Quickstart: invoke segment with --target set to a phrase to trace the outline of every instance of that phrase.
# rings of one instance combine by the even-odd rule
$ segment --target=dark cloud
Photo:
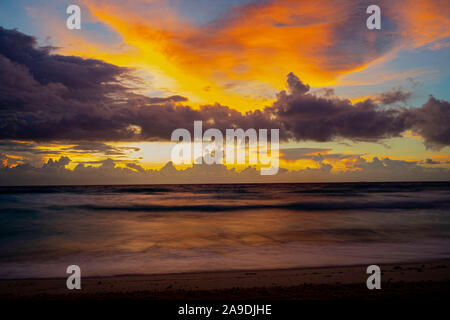
[[[64,151],[68,151],[73,152],[73,151],[85,153],[101,153],[107,155],[123,155],[128,154],[127,151],[139,151],[140,149],[136,147],[117,147],[106,144],[101,142],[96,142],[90,141],[88,142],[83,142],[79,143],[74,146],[67,147],[62,149]]]
[[[40,151],[36,148],[36,144],[31,142],[26,142],[6,141],[0,141],[0,150],[5,152],[9,151],[10,152],[38,152]]]
[[[0,138],[43,141],[59,140],[86,141],[140,140],[151,139],[170,139],[171,132],[177,128],[191,128],[194,120],[204,120],[220,129],[229,128],[233,123],[240,127],[274,127],[273,123],[264,120],[264,115],[259,111],[244,115],[233,109],[217,105],[204,106],[199,110],[186,106],[175,105],[188,99],[177,95],[166,98],[151,98],[132,93],[131,89],[120,83],[122,79],[132,79],[131,71],[100,61],[51,54],[50,48],[36,48],[36,40],[17,31],[0,28]]]
[[[301,80],[294,74],[293,73],[289,73],[287,77],[287,84],[289,89],[293,95],[302,95],[306,94],[310,90],[310,86],[306,84],[303,84]]]
[[[70,158],[66,157],[67,156],[63,156],[58,160],[54,160],[51,158],[43,165],[43,169],[58,169],[63,168],[70,163]]]
[[[281,154],[280,157],[285,160],[292,161],[305,158],[305,156],[310,156],[317,153],[321,152],[322,153],[326,153],[331,151],[331,149],[319,148],[283,148],[279,150]]]
[[[62,56],[50,54],[50,48],[42,48],[36,47],[36,40],[17,31],[0,28],[0,126],[2,133],[2,138],[40,140],[84,138],[93,139],[96,135],[101,140],[110,134],[112,139],[117,138],[132,137],[134,132],[127,130],[123,120],[126,116],[126,110],[120,106],[120,101],[130,96],[129,89],[120,84],[120,79],[131,77],[128,69],[122,68],[96,60]]]
[[[329,153],[333,150],[324,148],[281,148],[280,151],[280,158],[289,161],[293,161],[305,159],[313,160],[318,162],[322,162],[324,160],[335,159],[333,160],[353,159],[361,157],[357,154],[351,154]]]
[[[399,102],[406,104],[407,100],[411,97],[412,93],[411,91],[405,91],[403,88],[399,87],[398,88],[394,88],[391,90],[381,94],[377,97],[377,100],[381,103],[387,105],[393,104]]]
[[[23,155],[32,154],[36,155],[49,154],[57,154],[71,152],[92,154],[93,153],[97,153],[109,156],[129,155],[131,151],[136,152],[141,150],[137,147],[130,147],[114,146],[101,142],[87,141],[89,142],[80,142],[74,145],[65,147],[52,144],[38,144],[30,142],[18,141],[0,141],[0,152],[6,152],[13,153],[17,155]],[[60,147],[60,149],[55,149],[54,146]]]
[[[185,102],[189,100],[185,97],[178,95],[174,95],[166,98],[162,98],[158,97],[150,98],[147,100],[151,103],[155,103],[174,102]]]
[[[283,124],[283,129],[289,132],[295,140],[329,141],[339,137],[355,140],[364,140],[369,141],[398,136],[407,128],[404,109],[384,109],[369,99],[359,103],[353,104],[348,100],[330,97],[320,97],[308,92],[310,86],[306,86],[291,72],[288,76],[288,92],[283,91],[278,94],[277,99],[273,106],[265,110],[271,113]]]
[[[265,109],[264,113],[278,120],[286,135],[297,140],[329,141],[338,138],[345,138],[357,141],[376,141],[382,139],[399,136],[406,130],[410,129],[421,135],[425,140],[426,146],[434,148],[440,148],[450,144],[450,103],[430,96],[428,101],[421,108],[408,108],[404,107],[388,108],[381,106],[370,99],[353,104],[348,100],[327,96],[321,97],[308,92],[309,86],[305,85],[291,72],[288,76],[288,92],[282,91],[278,94],[277,99],[273,106]],[[399,89],[385,93],[385,104],[407,99],[408,94]]]
[[[441,148],[441,147],[450,145],[450,103],[447,101],[437,99],[430,95],[428,101],[420,108],[408,110],[408,118],[410,126],[413,130],[424,138],[426,146],[430,148],[437,149]]]
[[[428,158],[423,162],[424,164],[435,165],[440,164],[440,161],[436,161],[432,159]]]
[[[407,94],[400,90],[389,92],[382,96],[381,105],[370,99],[354,104],[348,100],[335,97],[330,93],[322,96],[310,92],[310,87],[291,72],[287,78],[288,90],[279,92],[276,102],[264,109],[242,114],[234,109],[219,104],[202,106],[196,109],[180,104],[188,99],[177,95],[166,98],[152,98],[134,93],[132,88],[125,86],[121,80],[133,80],[132,70],[115,66],[98,60],[52,54],[52,47],[36,47],[36,40],[17,31],[0,28],[0,140],[67,141],[110,141],[169,140],[173,130],[177,128],[192,129],[194,120],[203,120],[204,129],[212,127],[222,130],[229,128],[279,128],[281,139],[329,141],[343,138],[358,141],[372,141],[399,136],[406,130],[411,129],[423,136],[428,146],[438,148],[449,144],[449,103],[432,97],[422,108],[388,107],[382,105],[407,100]],[[87,147],[79,144],[75,149],[102,150],[102,146]]]

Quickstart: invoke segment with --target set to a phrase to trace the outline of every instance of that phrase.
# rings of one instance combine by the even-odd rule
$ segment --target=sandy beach
[[[381,279],[382,285],[381,290],[368,290],[366,286],[366,266],[328,267],[275,270],[237,271],[144,275],[123,275],[108,277],[96,277],[82,278],[82,290],[67,290],[66,279],[36,279],[0,280],[0,301],[13,300],[105,300],[116,299],[139,300],[229,300],[253,299],[276,300],[321,300],[354,299],[361,300],[398,298],[403,299],[447,299],[450,295],[450,260],[432,262],[380,265],[382,273]]]

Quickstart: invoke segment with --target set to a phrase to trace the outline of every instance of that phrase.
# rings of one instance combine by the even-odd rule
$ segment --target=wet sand
[[[382,273],[381,280],[381,290],[368,290],[366,286],[367,275],[365,266],[329,267],[274,270],[234,271],[146,275],[124,275],[109,277],[98,277],[82,278],[80,290],[67,290],[66,279],[38,279],[0,280],[0,301],[38,300],[112,300],[116,299],[137,300],[229,300],[255,299],[274,300],[322,300],[353,299],[360,300],[401,298],[402,299],[448,299],[450,295],[450,260],[432,262],[380,265]]]

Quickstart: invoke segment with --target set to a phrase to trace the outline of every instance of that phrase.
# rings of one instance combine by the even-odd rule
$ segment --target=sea
[[[102,276],[236,270],[247,270],[356,265],[427,261],[450,258],[450,182],[364,183],[241,184],[139,185],[0,187],[0,279],[44,278],[67,277],[66,269],[70,265],[78,265],[83,276]]]

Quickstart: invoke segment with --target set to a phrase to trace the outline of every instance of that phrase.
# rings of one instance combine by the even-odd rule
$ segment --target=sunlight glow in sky
[[[329,87],[334,89],[333,95],[356,103],[370,98],[375,100],[383,93],[397,88],[411,93],[407,101],[396,103],[397,107],[419,107],[427,101],[430,95],[443,100],[450,100],[450,6],[448,1],[374,1],[382,7],[382,31],[368,31],[365,27],[367,2],[320,0],[316,1],[290,0],[257,1],[245,0],[165,0],[157,1],[91,0],[69,1],[80,5],[82,12],[82,30],[68,30],[65,26],[67,1],[58,0],[42,1],[17,0],[2,3],[0,14],[1,25],[37,37],[39,44],[57,47],[55,53],[97,59],[119,66],[132,68],[141,81],[135,91],[150,97],[166,97],[178,95],[188,98],[185,104],[197,108],[203,105],[220,104],[242,112],[265,108],[275,101],[279,92],[286,89],[286,75],[292,72],[311,87],[311,91],[322,96]],[[431,148],[424,145],[422,136],[407,131],[403,136],[376,141],[362,141],[343,139],[324,142],[306,141],[288,141],[282,143],[282,148],[314,148],[322,150],[297,160],[281,159],[281,166],[290,169],[315,168],[318,164],[313,155],[330,155],[324,162],[333,165],[333,170],[348,170],[360,156],[370,159],[377,157],[420,162],[428,159],[439,160],[441,167],[449,167],[450,147]],[[55,141],[46,143],[35,141],[35,150],[43,151],[39,154],[8,152],[9,164],[13,166],[28,161],[39,163],[64,155],[71,158],[70,169],[81,163],[95,163],[110,157],[119,163],[129,161],[139,163],[145,168],[158,169],[169,160],[171,143],[161,141],[108,141],[108,145],[121,151],[116,153],[75,151],[76,143]]]

